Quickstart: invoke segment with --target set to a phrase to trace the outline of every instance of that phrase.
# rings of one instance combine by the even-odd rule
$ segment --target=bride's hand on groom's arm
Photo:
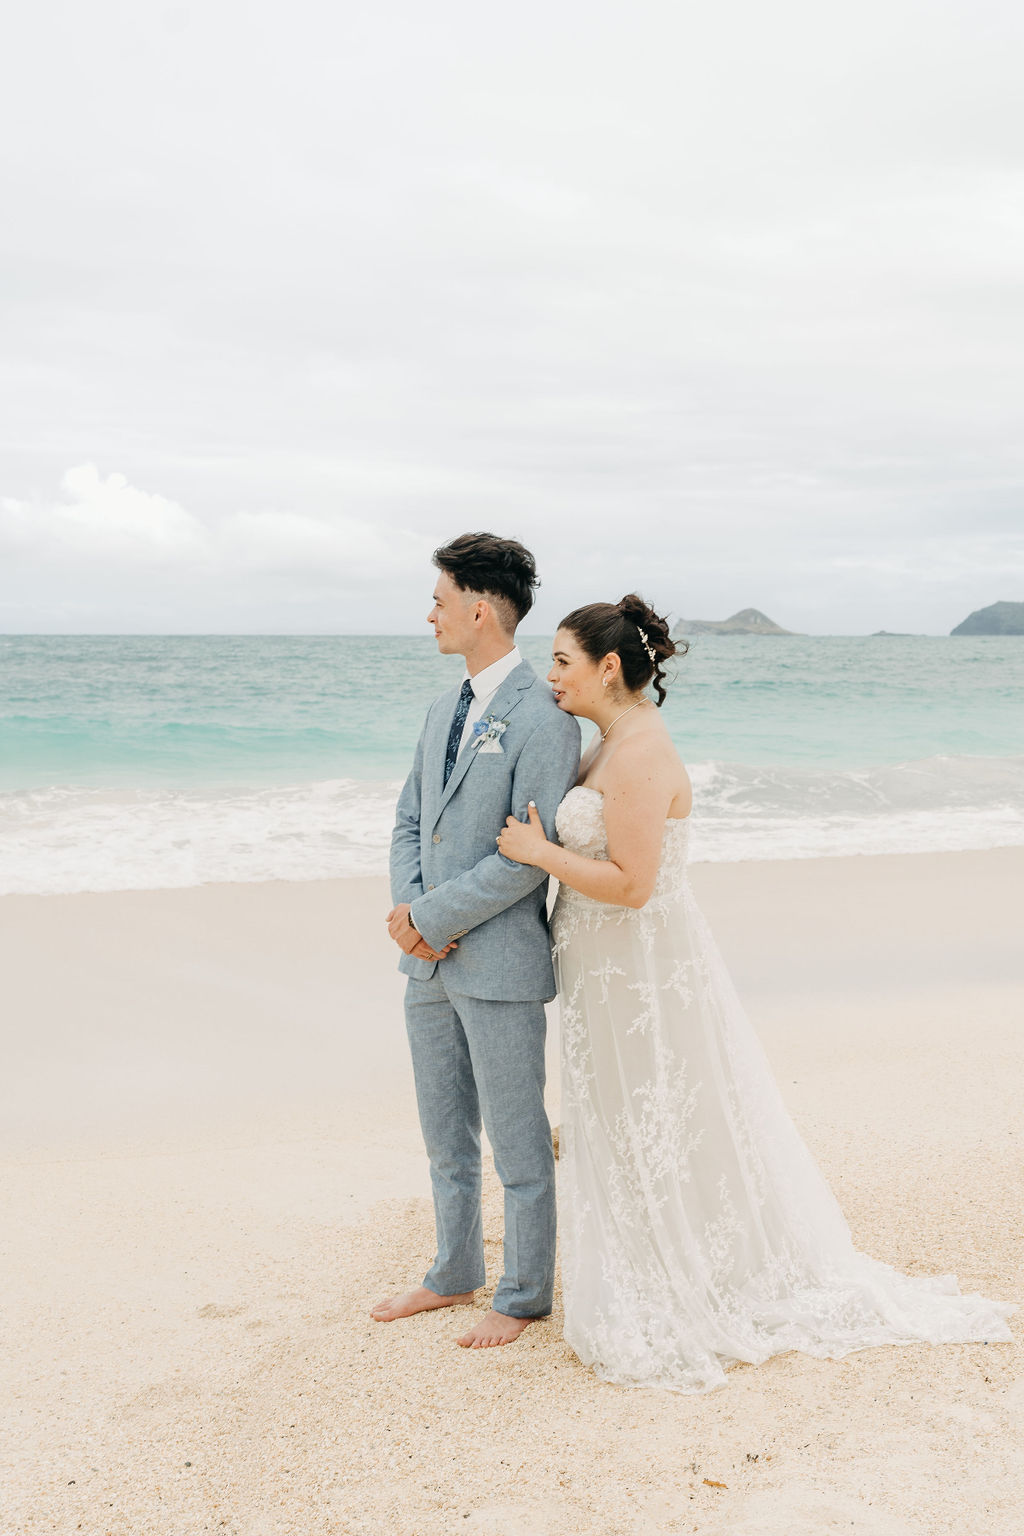
[[[543,853],[550,845],[535,804],[531,801],[528,807],[528,821],[522,822],[510,815],[497,839],[499,851],[506,857],[514,862],[541,868]]]

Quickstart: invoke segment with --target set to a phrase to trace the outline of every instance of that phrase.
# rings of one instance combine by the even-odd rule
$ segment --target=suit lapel
[[[523,661],[500,686],[482,718],[492,714],[497,719],[506,720],[522,699],[523,694],[536,682],[536,675],[529,663]],[[477,748],[470,741],[459,755],[448,783],[444,788],[434,818],[435,823],[468,771],[476,755]],[[439,778],[443,776],[444,751],[447,745],[446,734],[441,753],[441,771]]]
[[[423,824],[432,827],[440,813],[440,798],[442,790],[443,768],[449,730],[458,699],[458,689],[450,693],[448,705],[442,708],[439,701],[433,712],[428,734],[424,744],[424,755],[422,779],[422,800],[421,817]]]

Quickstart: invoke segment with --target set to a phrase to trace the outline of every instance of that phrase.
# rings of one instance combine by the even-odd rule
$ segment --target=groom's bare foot
[[[371,1314],[377,1321],[386,1322],[415,1315],[423,1311],[459,1305],[472,1305],[475,1292],[446,1296],[439,1295],[425,1287],[419,1287],[408,1292],[388,1299],[371,1308]]]
[[[491,1309],[479,1324],[472,1328],[469,1332],[458,1338],[457,1343],[466,1348],[483,1348],[508,1344],[516,1339],[530,1323],[532,1319],[511,1317]]]

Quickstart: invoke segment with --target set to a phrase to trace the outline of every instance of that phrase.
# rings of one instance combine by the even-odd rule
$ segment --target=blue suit
[[[498,852],[495,840],[510,813],[523,820],[533,799],[549,836],[554,836],[554,812],[577,776],[581,740],[576,720],[562,712],[528,663],[522,662],[500,685],[485,713],[505,725],[498,752],[482,752],[475,737],[463,749],[446,787],[443,780],[445,753],[459,689],[448,691],[431,706],[397,810],[391,849],[392,900],[410,903],[414,924],[437,951],[456,938],[459,948],[433,964],[404,955],[399,967],[407,976],[406,1015],[421,1123],[431,1168],[437,1230],[438,1256],[423,1283],[440,1295],[460,1294],[482,1286],[485,1278],[481,1207],[480,1127],[485,1125],[505,1192],[505,1272],[494,1297],[495,1309],[515,1317],[543,1316],[550,1311],[554,1276],[555,1198],[550,1128],[544,1108],[545,1003],[556,995],[545,909],[548,878],[542,870],[514,863]]]

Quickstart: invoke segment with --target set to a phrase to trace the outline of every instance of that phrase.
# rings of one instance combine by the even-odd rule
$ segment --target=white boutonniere
[[[507,728],[508,722],[504,720],[498,720],[492,715],[488,715],[483,719],[476,721],[473,726],[473,733],[475,738],[474,749],[480,753],[502,753],[503,749],[500,743],[500,737]]]

